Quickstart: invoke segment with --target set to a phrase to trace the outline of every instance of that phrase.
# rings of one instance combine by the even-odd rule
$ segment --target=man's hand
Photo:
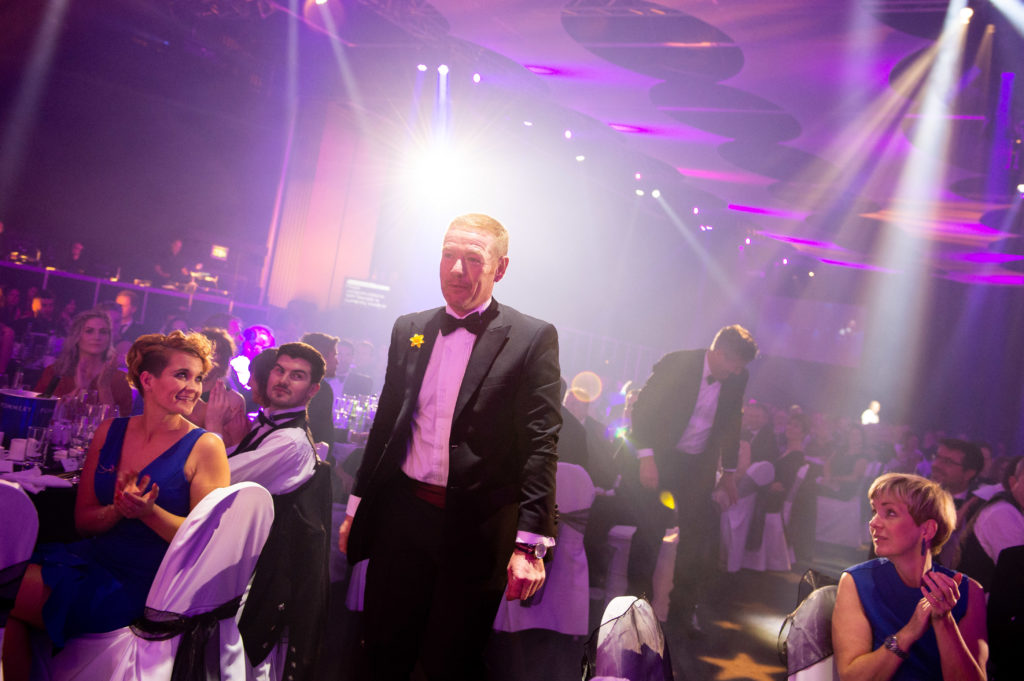
[[[639,458],[639,468],[638,473],[640,485],[648,489],[657,490],[659,485],[659,479],[657,467],[653,456]]]
[[[513,551],[507,567],[508,583],[505,598],[510,601],[517,599],[523,601],[532,596],[540,589],[545,580],[545,568],[542,560],[520,551]]]
[[[738,492],[734,472],[724,472],[718,484],[718,488],[725,492],[727,498],[730,506],[738,502]]]
[[[339,529],[338,546],[342,554],[347,554],[347,543],[353,520],[353,516],[347,514]]]

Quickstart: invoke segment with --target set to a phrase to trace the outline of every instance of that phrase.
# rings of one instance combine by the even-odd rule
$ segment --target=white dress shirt
[[[404,474],[413,479],[429,484],[443,487],[447,486],[450,460],[450,437],[455,408],[461,386],[477,336],[463,328],[457,328],[446,336],[439,331],[431,352],[418,396],[416,409],[411,426],[411,436],[407,446],[407,455],[401,467]],[[519,530],[516,541],[531,544],[543,543],[550,547],[555,545],[555,539]],[[482,314],[491,304],[491,298],[466,315],[459,315],[446,305],[446,313],[461,320],[475,313]],[[350,495],[346,511],[347,515],[354,516],[360,500],[356,495]]]
[[[274,495],[284,494],[293,491],[309,480],[313,476],[316,459],[316,454],[303,428],[288,427],[275,430],[268,435],[256,449],[231,456],[229,462],[232,483],[250,481],[261,485]],[[270,409],[265,410],[268,415],[279,419],[288,415],[304,413],[306,409],[304,405],[300,408],[277,411]],[[261,431],[257,437],[272,427],[261,423],[258,427]]]
[[[974,528],[976,536],[987,555],[995,562],[1003,549],[1024,544],[1024,515],[1007,501],[1001,501],[984,508],[979,512]]]
[[[706,352],[697,400],[689,421],[676,447],[679,451],[694,455],[703,453],[706,448],[714,422],[721,390],[721,383],[717,380],[707,383],[711,373]],[[637,455],[641,458],[653,455],[653,450],[648,448],[638,450]]]

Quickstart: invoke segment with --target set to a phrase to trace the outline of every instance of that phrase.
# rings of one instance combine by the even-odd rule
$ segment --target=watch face
[[[545,543],[541,543],[536,545],[535,549],[534,554],[537,558],[543,559],[546,555],[548,547]]]

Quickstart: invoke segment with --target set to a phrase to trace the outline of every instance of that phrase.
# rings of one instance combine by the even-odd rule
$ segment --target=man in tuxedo
[[[267,407],[261,410],[258,423],[229,455],[232,482],[250,481],[258,483],[275,495],[284,494],[295,490],[312,477],[317,458],[307,423],[307,406],[319,389],[325,366],[324,359],[316,349],[304,343],[287,343],[278,348],[275,362],[268,380],[266,393]]]
[[[346,339],[340,339],[337,345],[338,360],[335,373],[329,372],[327,378],[333,390],[336,395],[364,396],[373,394],[373,382],[370,376],[359,372],[359,367],[354,364],[355,347],[353,343]]]
[[[315,441],[332,444],[335,440],[335,433],[333,417],[334,401],[335,394],[329,381],[335,374],[338,364],[338,346],[339,338],[320,332],[311,332],[303,335],[300,341],[315,348],[323,357],[325,361],[325,372],[320,384],[319,390],[309,403],[308,410],[309,427]]]
[[[679,619],[697,633],[703,628],[697,610],[718,556],[718,515],[711,499],[719,462],[725,471],[719,484],[732,503],[737,497],[734,475],[738,455],[743,396],[748,377],[746,366],[757,354],[757,346],[749,332],[737,324],[720,329],[709,350],[678,351],[665,355],[653,369],[633,408],[632,433],[639,461],[639,484],[646,489],[638,530],[633,538],[628,571],[632,593],[653,593],[651,578],[665,529],[674,520],[671,512],[661,502],[660,491],[671,492],[680,533],[673,591],[670,596],[670,618]]]
[[[365,596],[366,645],[372,679],[407,679],[418,661],[428,679],[486,679],[483,652],[503,590],[507,599],[528,599],[542,586],[545,574],[543,556],[554,543],[556,447],[560,425],[558,344],[555,327],[494,301],[492,287],[506,275],[508,233],[499,222],[483,214],[456,217],[444,235],[440,266],[441,291],[447,306],[400,317],[393,328],[384,385],[346,518],[339,531],[339,545],[352,561],[369,556]]]
[[[117,340],[127,342],[130,347],[137,337],[147,332],[139,318],[139,295],[135,290],[125,289],[118,292],[115,301],[121,308],[122,315],[119,327],[114,329]]]

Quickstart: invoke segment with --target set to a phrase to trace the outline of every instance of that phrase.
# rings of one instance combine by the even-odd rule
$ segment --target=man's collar
[[[446,304],[445,309],[449,315],[457,319],[463,319],[475,313],[479,313],[482,315],[491,305],[493,298],[489,297],[483,304],[465,314],[461,315],[454,312],[450,306]]]
[[[304,413],[306,410],[306,405],[301,405],[303,406],[279,410],[271,407],[267,407],[262,410],[270,417],[277,417],[284,415]]]

